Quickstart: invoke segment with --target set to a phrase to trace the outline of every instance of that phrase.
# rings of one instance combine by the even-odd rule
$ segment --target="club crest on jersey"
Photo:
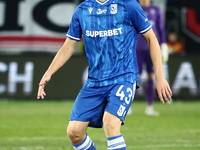
[[[112,14],[116,14],[117,12],[117,4],[112,4],[110,5],[111,7],[110,13]]]
[[[91,7],[89,8],[88,9],[91,15],[93,8]]]

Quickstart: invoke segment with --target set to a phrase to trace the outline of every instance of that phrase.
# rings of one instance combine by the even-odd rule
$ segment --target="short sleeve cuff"
[[[67,37],[74,40],[79,41],[82,39],[75,37],[74,37],[68,34],[65,36]]]
[[[140,34],[142,34],[148,31],[152,28],[152,25],[149,26],[149,27],[144,30],[140,31]]]

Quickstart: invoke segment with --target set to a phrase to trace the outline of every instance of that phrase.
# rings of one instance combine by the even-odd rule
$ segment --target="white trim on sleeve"
[[[66,37],[72,38],[72,39],[80,41],[80,38],[78,38],[71,36],[67,34]]]
[[[153,25],[149,25],[151,26],[146,29],[142,31],[140,31],[141,34],[144,33],[149,30],[152,26]]]

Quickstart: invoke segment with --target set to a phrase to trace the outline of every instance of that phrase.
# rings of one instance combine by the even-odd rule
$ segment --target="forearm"
[[[164,77],[162,66],[162,61],[161,52],[159,44],[155,41],[150,40],[150,46],[149,44],[150,53],[154,68],[155,74],[156,79],[159,77],[163,76]]]
[[[153,63],[155,74],[155,78],[157,79],[161,77],[164,77],[162,66],[162,60],[160,47],[156,37],[154,33],[150,33],[150,37],[149,35],[148,38],[145,38],[147,42],[150,52],[151,58]],[[150,31],[148,32],[152,32],[154,31]]]
[[[60,68],[66,63],[73,54],[75,50],[76,44],[71,46],[72,45],[68,44],[70,42],[66,40],[62,47],[61,47],[56,55],[53,60],[49,67],[45,73],[45,75],[51,76]]]

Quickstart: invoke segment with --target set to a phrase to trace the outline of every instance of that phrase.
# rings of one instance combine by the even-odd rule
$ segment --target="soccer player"
[[[166,102],[171,99],[172,93],[168,84],[163,75],[161,55],[159,45],[151,27],[151,25],[141,7],[136,0],[117,0],[113,1],[107,0],[87,0],[80,4],[74,12],[67,35],[67,39],[56,55],[54,59],[40,81],[37,98],[44,98],[45,95],[44,88],[51,78],[51,77],[73,54],[78,41],[81,39],[81,35],[83,36],[85,51],[89,67],[88,74],[88,78],[85,84],[80,91],[75,101],[71,114],[67,132],[67,133],[75,150],[96,150],[95,145],[86,132],[88,126],[91,127],[101,128],[103,125],[107,141],[108,150],[126,150],[126,145],[123,137],[120,131],[121,125],[124,124],[124,120],[134,97],[136,89],[138,86],[139,78],[136,51],[136,47],[138,32],[142,34],[146,40],[149,46],[155,70],[156,78],[156,83],[155,87],[162,103]]]
[[[145,93],[147,102],[147,105],[145,110],[145,114],[151,116],[159,116],[159,112],[155,111],[153,104],[155,98],[154,83],[154,73],[153,64],[150,55],[148,45],[147,45],[145,40],[142,36],[141,33],[138,37],[138,41],[136,46],[138,62],[139,70],[139,74],[141,74],[143,70],[143,65],[145,65],[145,68],[147,72],[147,80],[145,89]],[[161,48],[162,57],[163,63],[166,63],[168,60],[168,50],[166,42],[166,37],[165,28],[164,17],[162,12],[158,7],[151,4],[151,0],[139,0],[139,2],[143,9],[149,20],[152,25],[152,28],[159,41]],[[131,113],[131,109],[130,107],[130,112],[128,113]]]

